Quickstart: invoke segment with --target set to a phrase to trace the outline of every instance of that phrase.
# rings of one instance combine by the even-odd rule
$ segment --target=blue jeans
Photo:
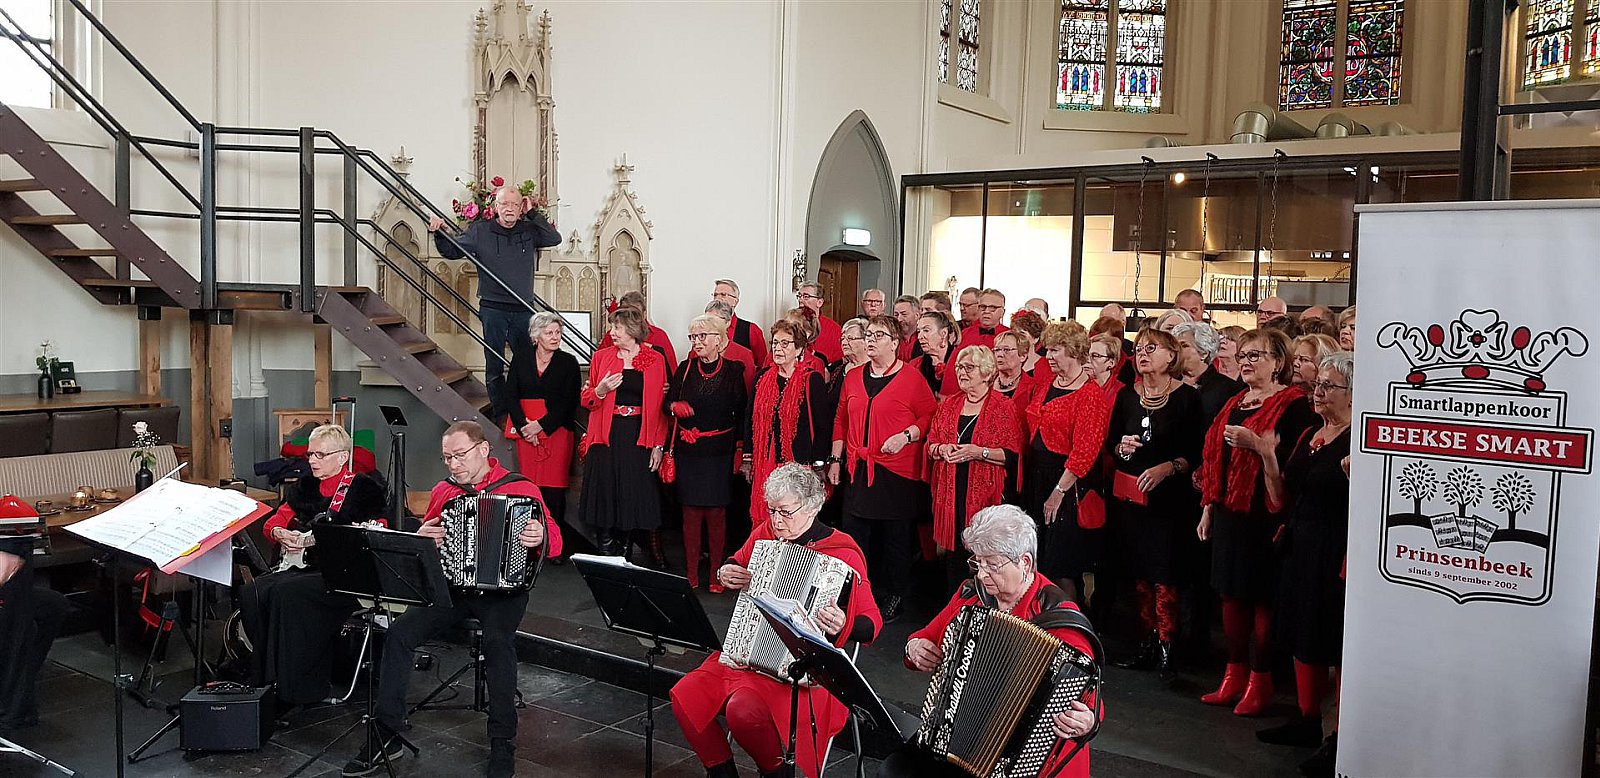
[[[485,363],[486,383],[492,406],[491,418],[497,421],[509,413],[510,403],[514,400],[503,396],[506,382],[505,378],[507,365],[503,354],[508,346],[514,356],[531,343],[528,330],[532,314],[527,309],[511,310],[480,302],[480,316],[485,344]]]

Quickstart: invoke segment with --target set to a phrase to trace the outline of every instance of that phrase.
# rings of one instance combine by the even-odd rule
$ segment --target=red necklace
[[[704,360],[696,360],[696,369],[702,379],[709,379],[715,376],[720,371],[723,361],[720,357],[715,361],[715,365],[708,374],[704,368]]]

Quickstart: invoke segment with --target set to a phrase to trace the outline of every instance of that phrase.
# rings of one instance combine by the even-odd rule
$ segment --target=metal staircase
[[[433,215],[454,223],[375,153],[349,145],[329,131],[312,128],[221,127],[198,119],[78,0],[68,1],[98,33],[195,132],[199,140],[178,140],[133,134],[48,51],[27,37],[11,16],[0,8],[0,34],[51,77],[66,96],[111,135],[115,157],[115,194],[108,198],[7,105],[0,104],[0,153],[25,171],[25,176],[0,181],[0,219],[101,304],[140,306],[142,318],[158,318],[161,308],[186,309],[192,320],[228,326],[237,310],[296,311],[338,332],[447,422],[472,418],[491,428],[487,387],[371,289],[356,284],[358,259],[364,254],[387,267],[480,344],[477,307],[373,221],[357,217],[359,187],[376,185],[425,220]],[[299,284],[230,283],[217,278],[216,224],[222,220],[299,223]],[[295,208],[218,204],[216,194],[217,158],[223,154],[297,154],[301,191]],[[198,278],[139,226],[134,217],[192,220],[198,222]],[[134,153],[193,206],[193,212],[134,208],[131,198]],[[344,285],[318,285],[317,227],[331,225],[342,231],[343,249],[331,274],[343,273]],[[316,203],[316,165],[319,156],[333,156],[342,165],[343,189],[339,210]],[[150,146],[189,150],[200,157],[198,195],[149,150]],[[481,281],[506,287],[531,313],[554,310],[530,290],[513,288],[463,250],[478,267]],[[584,334],[569,326],[563,335],[567,348],[586,358],[595,348]],[[95,245],[80,245],[60,228],[83,224],[96,235]],[[396,248],[413,272],[408,272],[387,251]]]

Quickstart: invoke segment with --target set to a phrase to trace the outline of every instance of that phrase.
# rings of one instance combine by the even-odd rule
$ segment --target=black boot
[[[706,774],[707,778],[738,778],[739,774],[735,762],[731,760],[721,764],[706,768]]]
[[[513,778],[515,771],[515,748],[511,739],[497,738],[490,741],[490,756],[486,770],[486,778]]]
[[[1269,744],[1311,748],[1322,742],[1322,730],[1320,717],[1315,719],[1296,716],[1283,724],[1260,730],[1256,734],[1259,741]]]
[[[648,532],[648,541],[650,554],[654,569],[661,571],[667,571],[667,563],[661,539],[661,534],[660,530],[653,530]]]
[[[1138,649],[1134,656],[1114,663],[1119,668],[1135,670],[1149,670],[1157,667],[1157,656],[1159,641],[1156,632],[1152,631],[1140,644]]]
[[[1172,658],[1173,650],[1172,640],[1158,640],[1155,645],[1155,669],[1157,670],[1159,679],[1163,682],[1171,682],[1175,677]]]
[[[1301,774],[1310,778],[1329,778],[1334,775],[1337,747],[1337,732],[1326,737],[1319,748],[1308,758],[1300,763],[1298,767]]]
[[[904,603],[903,598],[899,595],[891,595],[885,600],[880,614],[883,622],[887,624],[898,619],[902,612]]]

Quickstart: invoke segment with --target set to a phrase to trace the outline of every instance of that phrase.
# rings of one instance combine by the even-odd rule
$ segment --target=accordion
[[[949,624],[943,639],[944,659],[932,677],[914,742],[971,774],[983,778],[1016,778],[1039,775],[1057,741],[1050,720],[1091,691],[1099,674],[1093,658],[1063,642],[1031,622],[990,608],[970,604]]]
[[[456,496],[444,505],[440,513],[444,535],[440,556],[445,577],[453,586],[494,591],[521,591],[531,588],[542,557],[531,555],[517,538],[530,523],[546,521],[536,499],[526,496],[477,493]]]
[[[760,595],[796,601],[808,616],[813,616],[826,605],[836,604],[853,574],[852,568],[842,560],[798,545],[774,540],[760,540],[755,543],[749,566],[751,581],[739,595],[731,618],[720,661],[732,667],[748,667],[787,683],[794,681],[787,671],[794,658],[762,615],[753,598]]]

